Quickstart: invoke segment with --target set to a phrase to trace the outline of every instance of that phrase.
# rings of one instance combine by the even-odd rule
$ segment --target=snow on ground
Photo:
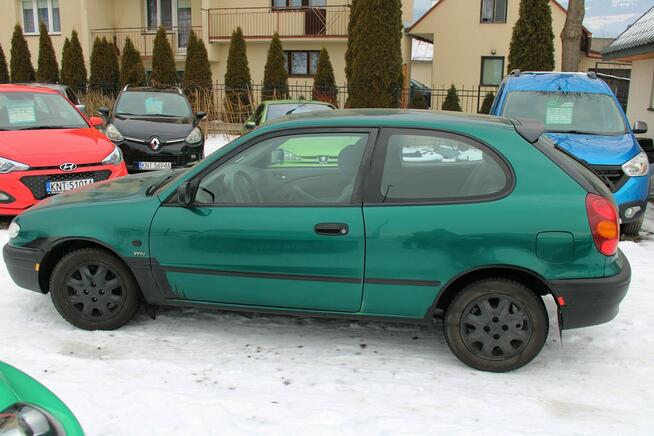
[[[117,332],[88,332],[73,328],[58,316],[48,297],[16,288],[0,261],[0,359],[23,369],[56,392],[75,412],[89,435],[248,434],[422,434],[426,433],[541,434],[652,434],[654,391],[654,213],[649,213],[643,241],[620,243],[633,265],[633,285],[615,321],[604,325],[564,332],[562,345],[554,322],[545,348],[533,362],[516,372],[505,374],[482,373],[464,366],[450,353],[439,328],[236,314],[190,309],[163,309],[154,322],[143,314]],[[0,243],[7,242],[6,230],[1,230]]]
[[[224,134],[213,134],[207,136],[205,140],[205,156],[209,155],[216,151],[229,142],[236,138],[237,136],[228,135]]]

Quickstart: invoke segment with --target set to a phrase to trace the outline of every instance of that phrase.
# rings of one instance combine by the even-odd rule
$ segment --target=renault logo
[[[153,150],[158,150],[160,146],[161,142],[159,138],[155,137],[152,137],[150,141],[150,145]]]
[[[59,166],[60,170],[68,172],[73,171],[76,169],[77,169],[77,165],[74,163],[64,163]]]

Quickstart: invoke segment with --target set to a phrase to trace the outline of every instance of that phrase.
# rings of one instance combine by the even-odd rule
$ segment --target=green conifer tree
[[[183,85],[186,90],[209,90],[212,86],[212,74],[206,47],[203,41],[197,35],[194,31],[191,31],[189,36],[183,81]],[[229,56],[228,58],[227,68],[229,69]]]
[[[288,73],[286,65],[286,58],[285,58],[281,41],[277,32],[275,32],[271,41],[264,70],[264,75],[262,95],[262,100],[281,99],[288,98]]]
[[[224,76],[226,93],[225,106],[225,112],[233,122],[243,123],[251,113],[251,77],[247,55],[247,47],[242,30],[239,26],[232,34],[228,56],[225,77]]]
[[[402,17],[401,0],[357,0],[357,20],[351,44],[352,55],[351,70],[351,77],[348,85],[350,92],[348,103],[350,107],[358,108],[373,107],[387,108],[392,107],[397,107],[401,88],[402,66],[401,48],[402,30]]]
[[[146,81],[145,71],[140,52],[135,47],[133,43],[129,37],[127,37],[122,51],[122,55],[120,63],[120,84],[121,88],[127,85],[134,86],[141,86],[145,85]]]
[[[328,52],[324,47],[320,53],[317,66],[316,75],[315,75],[312,95],[313,99],[328,102],[337,105],[337,101],[338,89],[336,85],[334,72]]]
[[[87,83],[87,72],[83,52],[77,32],[74,29],[70,39],[66,39],[62,53],[61,66],[61,83],[70,87],[76,92],[80,93],[86,91]]]
[[[5,55],[1,45],[0,46],[0,83],[6,83],[10,81],[10,78],[7,64]]]
[[[445,99],[442,105],[442,110],[451,111],[456,111],[461,112],[462,110],[459,98],[456,87],[452,84],[448,91]]]
[[[91,58],[91,73],[89,83],[91,89],[99,90],[108,95],[113,95],[118,91],[120,75],[117,57],[115,48],[113,44],[107,41],[104,36],[101,41],[97,36],[93,46]]]
[[[410,107],[414,109],[427,109],[427,103],[426,98],[423,92],[417,91],[412,94],[411,98]]]
[[[46,24],[41,21],[39,28],[40,33],[39,40],[39,51],[37,64],[36,79],[38,82],[49,83],[59,83],[59,69],[55,53]]]
[[[348,25],[348,38],[345,59],[346,64],[345,69],[346,80],[349,86],[352,74],[352,67],[355,49],[356,46],[355,41],[357,41],[355,34],[357,30],[357,24],[359,21],[359,13],[360,9],[358,8],[359,0],[352,0]]]
[[[524,71],[551,71],[555,68],[554,51],[554,34],[552,28],[552,14],[549,0],[520,0],[519,17],[514,26],[510,46],[508,60],[508,72],[517,69]]]
[[[168,39],[165,27],[161,26],[155,36],[152,60],[152,71],[151,80],[153,85],[164,87],[177,85],[178,81],[173,51]]]
[[[16,83],[27,82],[33,82],[35,79],[35,72],[31,60],[31,55],[26,40],[25,40],[21,26],[17,24],[14,29],[11,41],[10,58],[10,69],[12,81]]]
[[[491,92],[488,92],[485,96],[485,97],[480,108],[479,113],[484,114],[490,114],[490,111],[495,98],[495,93]]]

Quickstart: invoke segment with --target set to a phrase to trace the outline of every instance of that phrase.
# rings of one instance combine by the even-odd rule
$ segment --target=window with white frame
[[[59,0],[21,0],[24,33],[31,34],[38,33],[40,21],[45,24],[49,33],[57,33],[61,32],[61,26],[59,6]]]
[[[191,0],[145,0],[145,5],[146,25],[148,29],[155,30],[162,26],[167,29],[177,28],[178,47],[182,48],[186,47],[192,24],[191,19]]]

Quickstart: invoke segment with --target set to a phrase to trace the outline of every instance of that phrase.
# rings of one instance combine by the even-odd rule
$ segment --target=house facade
[[[489,86],[497,86],[506,74],[509,50],[513,27],[519,16],[519,8],[520,0],[438,0],[433,7],[409,28],[409,33],[417,39],[434,44],[430,83],[424,82],[433,87],[448,87],[453,84],[458,87]],[[562,43],[560,36],[566,17],[566,11],[556,0],[550,0],[554,36],[555,60],[555,70],[560,70],[561,63]],[[585,28],[582,40],[582,66],[594,64],[592,60],[586,60],[591,34]]]
[[[631,122],[644,121],[649,125],[649,130],[645,137],[654,138],[654,7],[652,7],[602,51],[603,60],[614,62],[619,61],[631,61],[631,79],[627,109],[627,116]]]
[[[142,54],[146,70],[151,69],[151,58],[155,33],[160,26],[166,27],[179,72],[183,70],[188,36],[192,28],[206,43],[215,82],[223,82],[231,34],[239,25],[243,30],[248,50],[248,59],[254,84],[262,81],[269,43],[274,32],[278,32],[287,56],[290,84],[312,84],[319,52],[323,47],[328,49],[338,84],[345,84],[344,59],[347,43],[347,30],[350,13],[350,0],[3,0],[4,11],[0,18],[0,42],[8,58],[11,36],[15,23],[22,25],[35,65],[38,54],[38,23],[43,20],[48,26],[59,61],[65,38],[70,36],[72,29],[78,30],[87,63],[95,37],[105,37],[121,50],[127,37],[131,39]],[[403,0],[403,19],[406,26],[410,25],[413,11],[413,0]],[[410,64],[411,40],[405,36],[402,46],[405,63]]]

